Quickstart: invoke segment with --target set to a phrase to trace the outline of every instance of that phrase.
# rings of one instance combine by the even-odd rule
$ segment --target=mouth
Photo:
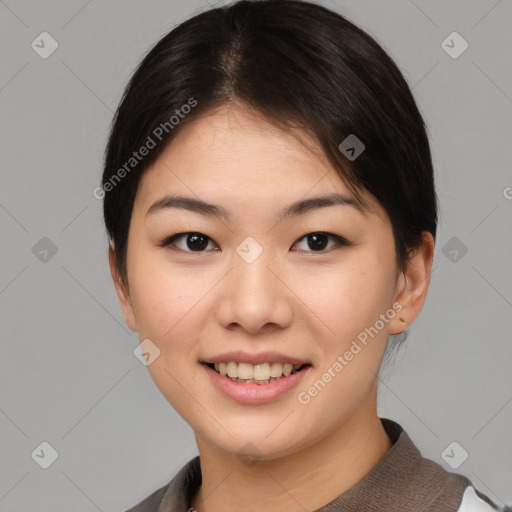
[[[284,379],[301,372],[313,365],[306,363],[307,364],[294,365],[290,363],[272,362],[274,363],[265,363],[254,365],[247,363],[239,363],[231,361],[227,363],[221,362],[217,363],[201,361],[201,363],[217,373],[219,375],[227,379],[237,383],[256,384],[262,385],[267,384]]]

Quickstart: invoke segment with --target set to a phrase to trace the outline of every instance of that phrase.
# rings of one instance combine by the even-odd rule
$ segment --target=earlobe
[[[126,288],[119,275],[115,259],[115,250],[114,241],[111,241],[109,247],[109,263],[112,279],[114,283],[117,296],[127,325],[132,331],[137,332],[137,328],[129,291]]]
[[[434,240],[431,233],[424,231],[422,245],[414,251],[407,266],[406,271],[400,275],[400,282],[397,288],[397,294],[395,298],[395,302],[401,304],[402,308],[390,323],[389,328],[389,334],[398,334],[402,332],[410,325],[411,325],[420,312],[425,302],[430,282],[430,276],[434,253]]]

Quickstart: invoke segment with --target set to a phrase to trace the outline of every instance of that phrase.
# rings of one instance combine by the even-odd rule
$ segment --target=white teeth
[[[256,380],[266,380],[270,378],[272,376],[276,377],[280,377],[280,375],[272,375],[271,372],[269,363],[263,363],[254,366],[253,377]]]
[[[235,379],[239,379],[243,381],[260,381],[264,382],[270,379],[274,380],[283,376],[288,376],[297,371],[303,365],[293,365],[290,363],[283,364],[279,362],[268,363],[268,362],[255,365],[247,363],[239,363],[231,361],[227,363],[222,362],[218,363],[214,363],[215,370],[222,375]]]
[[[281,363],[272,363],[271,367],[270,368],[270,376],[273,377],[280,377],[282,374],[283,368]]]
[[[250,380],[248,379],[253,379],[254,373],[254,366],[250,364],[246,363],[238,363],[238,375],[236,375],[239,379]]]
[[[293,365],[289,363],[285,363],[287,364],[283,365],[283,373],[285,376],[289,376],[290,375],[293,368]]]
[[[238,366],[236,362],[228,362],[227,367],[227,375],[230,377],[234,377],[234,378],[238,377]]]

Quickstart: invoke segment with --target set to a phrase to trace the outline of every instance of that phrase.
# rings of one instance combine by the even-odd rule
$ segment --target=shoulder
[[[190,500],[193,495],[197,490],[201,483],[200,458],[196,456],[185,464],[168,484],[161,487],[126,512],[148,512],[177,511],[187,511]]]
[[[504,507],[499,507],[488,498],[477,490],[471,485],[465,489],[460,506],[457,510],[457,512],[512,512],[512,508],[506,506]]]
[[[162,501],[164,495],[169,485],[165,485],[154,492],[133,507],[125,512],[157,512]]]
[[[458,473],[448,471],[438,463],[423,456],[406,432],[399,424],[389,419],[381,418],[384,428],[394,443],[391,449],[374,470],[373,474],[378,476],[377,486],[371,485],[378,488],[380,500],[378,510],[420,510],[428,512],[512,512],[512,507],[498,507],[492,500],[477,489],[468,477]],[[382,507],[382,496],[387,497],[389,502],[388,508]]]

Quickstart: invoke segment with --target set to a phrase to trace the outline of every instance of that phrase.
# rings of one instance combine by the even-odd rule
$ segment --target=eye
[[[186,252],[204,252],[210,242],[214,243],[210,237],[199,232],[185,232],[175,234],[168,237],[157,245],[161,247],[174,246]],[[336,246],[348,246],[352,244],[343,237],[331,233],[323,232],[312,232],[300,238],[294,245],[294,246],[304,240],[306,241],[307,245],[311,250],[305,249],[300,249],[307,252],[328,252],[323,249],[331,249]],[[333,239],[334,243],[329,247],[328,240]],[[184,241],[181,247],[176,243]]]
[[[204,252],[204,248],[208,246],[208,241],[212,241],[209,237],[201,233],[197,232],[187,232],[183,233],[179,233],[172,235],[164,240],[158,245],[162,247],[166,247],[172,245],[176,245],[175,242],[180,242],[183,240],[185,240],[184,246],[178,248],[186,252]]]
[[[306,235],[298,240],[294,245],[298,243],[303,240],[305,240],[308,247],[312,249],[312,251],[308,251],[306,248],[306,252],[328,252],[324,250],[328,244],[328,239],[334,240],[334,246],[347,246],[351,245],[346,239],[340,236],[331,233],[321,232],[314,232]],[[333,248],[331,246],[329,249]]]

